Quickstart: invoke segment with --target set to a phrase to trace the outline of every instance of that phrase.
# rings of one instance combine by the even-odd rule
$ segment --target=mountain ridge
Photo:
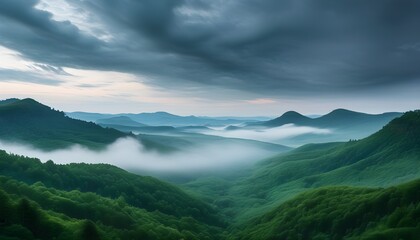
[[[0,139],[7,141],[23,142],[45,150],[52,150],[62,148],[66,148],[74,144],[78,144],[83,145],[89,148],[96,149],[102,148],[119,138],[129,136],[129,134],[123,133],[114,129],[104,128],[96,124],[73,119],[65,116],[64,112],[58,111],[51,108],[38,102],[33,99],[28,98],[0,105]]]

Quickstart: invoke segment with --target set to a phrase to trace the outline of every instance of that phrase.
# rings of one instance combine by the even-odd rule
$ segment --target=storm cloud
[[[420,75],[420,2],[414,0],[400,1],[396,0],[370,1],[361,0],[349,1],[322,0],[318,1],[302,0],[232,0],[228,1],[178,0],[120,0],[64,1],[83,16],[86,21],[94,21],[99,27],[86,30],[83,25],[70,18],[64,21],[54,19],[53,13],[39,7],[41,3],[52,8],[61,1],[5,0],[0,3],[0,45],[20,52],[26,58],[59,70],[65,67],[84,69],[110,70],[147,76],[147,84],[163,88],[188,89],[210,86],[256,93],[264,96],[313,95],[332,94],[418,83]]]

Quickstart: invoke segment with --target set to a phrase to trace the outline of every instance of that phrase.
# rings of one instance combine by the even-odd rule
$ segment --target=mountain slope
[[[353,129],[356,127],[372,127],[377,126],[378,130],[383,126],[393,119],[402,115],[402,113],[391,112],[387,113],[379,114],[369,114],[352,111],[344,109],[337,109],[325,115],[321,116],[317,118],[310,118],[302,115],[296,112],[292,111],[287,112],[281,116],[272,120],[263,122],[255,123],[251,123],[251,125],[258,126],[256,125],[271,127],[276,127],[281,126],[285,124],[293,124],[303,126],[308,126],[321,128],[342,129],[350,128]]]
[[[344,109],[337,109],[323,116],[314,119],[310,125],[315,127],[344,128],[352,128],[356,125],[364,126],[365,127],[379,125],[379,127],[383,126],[393,119],[402,115],[402,113],[391,112],[379,114],[369,114],[357,112],[352,111]]]
[[[328,187],[306,192],[282,204],[275,209],[249,222],[242,227],[237,239],[256,239],[260,240],[269,239],[416,239],[420,234],[420,179],[406,184],[384,189],[377,189],[342,187]]]
[[[267,121],[263,123],[264,126],[273,127],[281,126],[285,124],[305,125],[309,124],[311,120],[311,118],[301,115],[301,114],[294,111],[290,111],[285,113],[281,116],[272,120]]]
[[[166,112],[144,113],[132,114],[134,113],[108,114],[91,113],[83,112],[70,112],[65,114],[72,118],[86,121],[90,121],[94,122],[100,119],[116,117],[123,116],[128,117],[133,120],[137,122],[145,124],[151,126],[197,126],[208,125],[221,126],[231,124],[240,124],[238,123],[257,121],[252,118],[218,118],[207,117],[187,116],[180,116],[172,114]]]
[[[262,201],[268,204],[287,199],[299,192],[309,188],[331,185],[374,186],[387,186],[418,178],[420,174],[417,170],[420,166],[420,111],[407,112],[402,117],[395,119],[378,132],[360,141],[352,141],[331,146],[317,145],[305,146],[283,155],[275,157],[261,163],[250,177],[235,186],[235,194],[252,196],[255,201]]]
[[[263,122],[249,123],[244,127],[236,127],[231,130],[260,131],[281,131],[285,128],[299,130],[303,133],[283,138],[279,135],[278,139],[274,138],[271,142],[289,146],[298,147],[310,143],[322,143],[347,141],[351,139],[362,139],[378,131],[393,119],[402,115],[403,113],[391,112],[380,114],[369,114],[351,111],[344,109],[337,109],[325,115],[315,118],[310,118],[293,111],[287,112],[281,116],[272,120]],[[277,129],[272,130],[273,127]]]
[[[392,121],[380,131],[362,140],[339,143],[310,144],[262,161],[251,170],[242,173],[240,178],[223,180],[207,179],[201,179],[183,185],[188,189],[198,192],[210,202],[220,208],[222,212],[235,222],[241,222],[268,210],[301,192],[310,189],[324,186],[339,185],[376,187],[385,187],[420,178],[420,139],[420,111],[407,112],[401,117]]]
[[[178,217],[193,217],[209,223],[221,224],[217,219],[215,212],[207,205],[196,199],[189,196],[179,189],[169,184],[160,181],[154,178],[135,175],[113,166],[104,164],[81,164],[55,165],[51,160],[43,164],[37,159],[10,155],[3,151],[0,151],[0,175],[7,176],[26,183],[31,184],[41,181],[45,186],[67,191],[76,190],[83,192],[94,192],[99,195],[111,198],[117,198],[122,195],[130,205],[150,211],[159,211],[166,214]]]
[[[117,117],[105,118],[96,120],[96,123],[100,125],[111,126],[115,125],[118,126],[140,127],[148,126],[147,125],[137,122],[126,116],[119,116]]]
[[[8,141],[14,141],[23,142],[45,150],[50,150],[68,147],[74,144],[80,144],[95,149],[103,147],[113,142],[118,138],[128,135],[113,129],[109,129],[103,128],[95,124],[69,118],[65,116],[63,112],[56,111],[47,106],[41,104],[32,99],[24,99],[0,105],[0,139]]]
[[[221,239],[221,228],[205,224],[191,217],[184,217],[180,218],[157,211],[150,211],[128,204],[122,196],[115,198],[109,198],[90,192],[81,192],[77,190],[67,191],[46,187],[40,182],[30,185],[6,177],[0,176],[0,239],[8,240],[23,239],[29,240],[34,239],[64,239],[68,240],[73,239],[93,240],[102,239],[106,240],[121,239],[167,239],[171,240],[188,239]]]

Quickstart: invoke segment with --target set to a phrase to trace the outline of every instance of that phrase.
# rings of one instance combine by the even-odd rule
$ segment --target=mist
[[[38,158],[43,162],[50,160],[57,164],[82,163],[107,163],[134,172],[144,172],[160,174],[169,173],[194,173],[224,169],[235,166],[241,166],[248,165],[270,156],[274,153],[257,147],[243,146],[240,144],[213,144],[194,148],[183,151],[179,151],[172,153],[161,153],[154,151],[146,150],[140,142],[133,138],[128,137],[119,139],[104,149],[100,151],[91,150],[81,145],[74,145],[70,148],[46,152],[32,147],[28,145],[0,141],[0,148],[10,153]]]
[[[306,126],[297,126],[293,124],[286,124],[279,127],[262,129],[247,129],[227,130],[219,128],[212,128],[209,130],[201,131],[202,134],[212,135],[230,138],[238,138],[268,142],[275,143],[279,143],[280,140],[282,140],[306,134],[317,134],[324,135],[333,133],[332,129],[325,129]]]

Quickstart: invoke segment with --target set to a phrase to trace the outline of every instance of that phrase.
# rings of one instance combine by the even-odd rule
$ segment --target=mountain
[[[0,101],[0,105],[2,105],[12,103],[19,101],[19,99],[15,98],[9,98],[11,99],[1,100]]]
[[[0,239],[7,239],[218,239],[224,224],[212,207],[193,197],[174,186],[151,177],[144,177],[129,173],[116,167],[104,164],[79,164],[57,165],[50,161],[42,163],[37,159],[13,155],[0,150]],[[84,234],[91,236],[82,238]]]
[[[249,123],[242,127],[237,127],[231,130],[262,131],[270,132],[273,127],[276,130],[284,132],[289,130],[292,134],[295,130],[302,133],[296,135],[282,138],[280,133],[278,139],[272,139],[271,142],[294,147],[298,147],[310,143],[322,143],[343,141],[347,141],[351,139],[362,139],[378,131],[389,122],[393,119],[402,115],[403,113],[391,112],[380,114],[369,114],[351,111],[344,109],[337,109],[327,114],[316,118],[310,118],[296,112],[292,111],[287,112],[281,116],[270,121]],[[276,127],[282,127],[282,129]]]
[[[94,122],[100,119],[116,117],[123,116],[128,117],[133,120],[137,122],[151,126],[174,126],[178,127],[187,126],[201,126],[205,125],[220,126],[232,124],[238,124],[240,123],[258,121],[252,117],[248,118],[239,117],[236,119],[235,117],[229,118],[220,118],[189,116],[180,116],[172,114],[166,112],[144,113],[132,114],[134,113],[108,114],[91,113],[83,112],[70,112],[65,114],[72,118],[78,119],[86,121],[90,121]]]
[[[116,116],[118,117],[105,118],[96,120],[96,123],[103,126],[110,126],[108,127],[117,126],[121,126],[138,127],[142,127],[147,126],[147,125],[137,122],[126,116]]]
[[[350,187],[328,187],[306,192],[282,204],[276,208],[256,218],[241,226],[240,231],[234,239],[260,240],[271,239],[417,239],[420,234],[420,191],[420,179],[405,184],[383,189],[358,188]]]
[[[385,113],[379,114],[369,114],[352,111],[344,109],[337,109],[325,115],[315,118],[310,118],[303,115],[294,111],[290,111],[285,113],[281,116],[272,120],[267,121],[263,122],[253,123],[248,124],[252,126],[257,126],[276,127],[281,126],[285,124],[293,124],[301,126],[308,126],[320,128],[341,129],[354,129],[358,127],[368,128],[371,127],[375,127],[379,129],[393,119],[402,115],[402,113],[392,112]]]
[[[420,137],[420,111],[406,112],[403,116],[393,120],[378,132],[362,140],[339,143],[310,144],[259,162],[253,169],[243,173],[240,178],[221,181],[222,186],[215,179],[207,181],[199,180],[183,185],[188,189],[197,191],[210,202],[221,208],[223,213],[227,215],[235,221],[243,221],[262,212],[266,211],[306,190],[326,186],[345,185],[349,186],[382,187],[391,186],[415,179],[420,177]],[[224,190],[219,192],[219,188]]]
[[[138,137],[139,141],[146,147],[152,149],[161,150],[161,152],[169,152],[177,150],[190,150],[198,148],[204,148],[207,146],[240,146],[246,149],[257,149],[265,152],[269,155],[290,151],[292,148],[283,145],[251,140],[234,138],[230,138],[194,133],[186,133],[173,131],[170,135],[148,134],[139,134]]]
[[[369,114],[357,112],[352,111],[344,109],[337,109],[325,115],[318,118],[313,119],[313,123],[310,126],[325,128],[354,128],[355,125],[366,126],[364,127],[381,125],[383,126],[393,119],[402,115],[402,113],[392,112],[385,113],[379,114]]]
[[[267,121],[262,124],[265,126],[274,127],[281,126],[285,124],[305,125],[309,123],[311,119],[311,118],[304,116],[297,112],[293,111],[288,111],[281,116],[277,118]]]
[[[11,101],[0,105],[0,139],[11,142],[22,142],[46,150],[50,150],[69,147],[73,144],[79,144],[94,149],[102,148],[118,139],[129,135],[116,130],[101,127],[95,124],[69,118],[65,116],[63,112],[54,110],[32,99],[24,99]]]

